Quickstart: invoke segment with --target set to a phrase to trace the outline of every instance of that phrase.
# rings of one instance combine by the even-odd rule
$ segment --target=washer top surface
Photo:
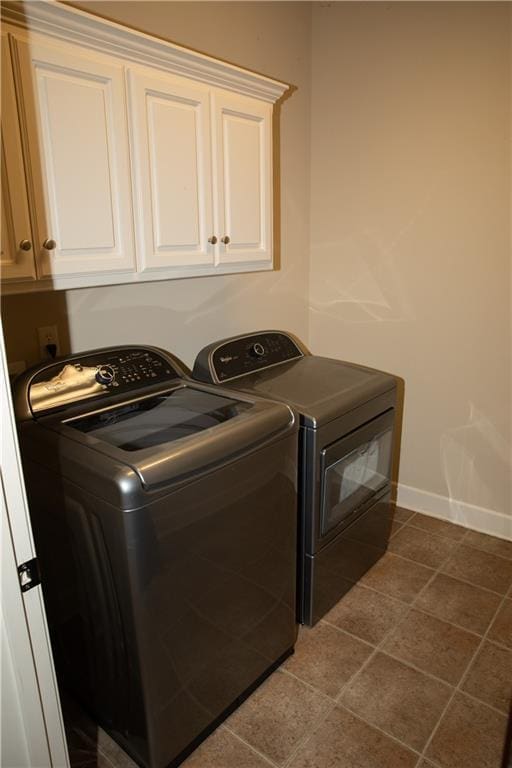
[[[270,331],[227,340],[210,345],[199,354],[193,372],[194,377],[200,380],[221,383],[227,387],[287,403],[299,413],[303,424],[315,428],[344,414],[366,402],[396,387],[396,379],[387,373],[334,359],[310,355],[286,334]],[[223,375],[227,368],[231,374],[229,378]]]
[[[78,484],[99,489],[101,483],[98,477],[106,479],[104,495],[117,499],[121,495],[125,506],[135,506],[141,499],[140,491],[157,491],[180,482],[188,482],[213,469],[297,428],[296,418],[288,406],[188,380],[167,352],[153,348],[130,348],[100,350],[74,355],[27,371],[15,384],[18,422],[25,438],[24,443],[38,463],[58,463],[60,474]]]

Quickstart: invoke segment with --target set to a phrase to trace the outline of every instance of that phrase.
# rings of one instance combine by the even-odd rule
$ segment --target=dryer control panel
[[[74,355],[57,362],[42,366],[34,372],[27,383],[28,391],[28,402],[32,413],[40,413],[64,405],[70,405],[83,399],[101,395],[125,393],[152,384],[158,384],[183,376],[184,372],[171,362],[171,357],[155,349],[142,347],[124,347]]]
[[[286,333],[274,331],[266,331],[258,333],[236,337],[212,344],[202,350],[196,359],[192,376],[198,380],[214,383],[226,382],[239,377],[302,357],[304,353],[293,339]]]

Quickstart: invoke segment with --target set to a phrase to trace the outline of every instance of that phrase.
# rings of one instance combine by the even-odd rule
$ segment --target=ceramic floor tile
[[[508,714],[512,701],[512,650],[508,650],[489,642],[485,642],[476,657],[462,686],[463,690],[488,704]]]
[[[467,533],[464,539],[464,544],[474,547],[505,558],[512,559],[512,541],[509,541],[470,530]]]
[[[267,768],[272,764],[254,752],[232,734],[221,728],[216,730],[206,741],[201,744],[183,764],[183,768]]]
[[[413,517],[408,520],[408,524],[415,527],[423,530],[427,532],[452,539],[456,541],[461,541],[466,534],[467,529],[449,522],[420,513],[416,513]]]
[[[368,722],[380,728],[409,746],[420,751],[424,747],[446,704],[453,689],[447,685],[431,678],[382,653],[378,653],[356,677],[341,696],[340,702]]]
[[[512,583],[512,561],[473,548],[462,543],[441,570],[445,573],[463,579],[474,584],[498,592],[504,596]]]
[[[436,569],[446,560],[449,555],[453,553],[457,544],[456,542],[447,538],[436,536],[407,525],[406,525],[393,537],[388,546],[388,551],[422,564]]]
[[[414,768],[417,759],[417,755],[367,724],[343,708],[337,706],[315,732],[313,736],[291,761],[289,768]]]
[[[434,614],[440,618],[455,623],[466,629],[482,634],[486,631],[501,601],[499,596],[446,575],[438,574],[416,601],[415,606]]]
[[[424,671],[440,678],[453,685],[458,683],[472,658],[480,642],[480,637],[458,628],[437,618],[413,609],[384,642],[382,649],[407,663],[412,664]]]
[[[382,593],[409,603],[413,601],[419,592],[433,575],[433,570],[390,553],[386,553],[362,578],[361,583],[373,588]]]
[[[285,663],[284,668],[328,696],[336,697],[345,683],[357,672],[372,652],[372,648],[366,644],[322,622],[311,628],[306,628],[301,633],[299,641],[296,645],[295,652]]]
[[[512,648],[512,600],[506,598],[489,631],[488,638],[494,641]]]
[[[279,765],[283,764],[289,757],[300,740],[311,732],[319,716],[326,715],[332,707],[332,702],[321,694],[316,692],[300,681],[282,671],[277,671],[261,686],[253,694],[229,719],[225,725],[258,751]]]
[[[504,751],[507,723],[507,718],[486,706],[461,694],[457,693],[447,709],[428,749],[426,755],[444,768],[500,768]]]
[[[404,523],[411,519],[416,513],[410,510],[397,506],[395,506],[391,513],[391,516],[394,522],[400,523]]]
[[[370,643],[377,645],[406,612],[407,608],[403,603],[356,584],[325,617],[325,620]]]

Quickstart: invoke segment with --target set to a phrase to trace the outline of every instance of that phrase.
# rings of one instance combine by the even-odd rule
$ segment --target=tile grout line
[[[469,543],[466,541],[469,537],[469,533],[478,533],[485,536],[489,536],[489,538],[496,539],[512,545],[512,539],[500,539],[489,534],[485,534],[463,526],[456,526],[464,530],[463,534],[459,539],[425,529],[413,524],[412,519],[401,525],[406,525],[413,527],[417,530],[427,534],[449,540],[457,544],[463,544],[467,547],[499,558],[505,560],[512,561],[512,556],[502,555],[484,548],[473,543]]]
[[[289,768],[301,749],[304,748],[315,734],[318,728],[332,712],[336,706],[336,702],[330,698],[329,699],[331,705],[329,709],[319,715],[313,722],[310,733],[306,736],[302,737],[295,746],[287,759],[281,764],[280,768]]]
[[[440,569],[435,569],[430,566],[426,566],[416,561],[397,554],[393,552],[388,552],[392,556],[418,565],[429,570],[436,571],[435,575],[443,575],[467,585],[491,594],[500,598],[512,599],[512,594],[507,593],[504,595],[488,588],[454,575],[442,572],[436,573]],[[378,594],[399,602],[410,606],[411,604],[400,598],[381,591],[366,583],[363,576],[361,580],[351,585],[362,587]],[[444,560],[440,568],[445,564]],[[421,591],[425,588],[422,586]]]
[[[501,538],[501,537],[471,528],[461,523],[457,523],[446,519],[427,514],[426,512],[413,511],[413,514],[404,522],[401,524],[408,524],[413,525],[413,519],[418,515],[422,515],[430,520],[435,520],[453,527],[464,532],[460,539],[467,538],[470,533],[475,533],[485,537],[503,542],[512,544],[512,538]],[[454,538],[441,533],[436,535],[444,536],[446,538]],[[420,526],[415,526],[422,530],[429,532],[427,528],[420,528]],[[472,547],[486,551],[479,547],[473,544]],[[507,559],[512,559],[511,557]]]
[[[300,740],[284,763],[276,763],[253,747],[229,728],[225,726],[227,731],[276,768],[289,768],[301,750],[305,748],[316,732],[319,726],[337,707],[341,707],[365,724],[381,733],[417,756],[415,768],[419,766],[450,704],[457,692],[465,693],[460,687],[466,679],[470,668],[486,639],[496,617],[508,596],[508,592],[504,595],[471,582],[448,574],[444,574],[455,580],[483,590],[501,598],[484,634],[482,635],[440,618],[426,610],[416,607],[417,600],[429,586],[466,538],[470,530],[467,528],[459,540],[414,527],[412,521],[414,514],[410,520],[404,522],[391,538],[408,525],[424,534],[454,542],[454,549],[441,562],[436,568],[392,552],[395,556],[432,570],[432,574],[410,603],[367,586],[363,582],[359,585],[375,593],[395,600],[404,606],[404,616],[384,634],[377,646],[322,618],[322,622],[340,633],[357,640],[373,650],[359,669],[355,671],[342,686],[336,697],[330,696],[288,670],[282,669],[283,673],[295,679],[316,694],[320,694],[331,704],[330,708],[317,717],[311,728],[311,732]],[[366,720],[358,713],[354,712],[341,701],[343,695],[380,651],[384,654],[425,676],[446,685],[452,692],[422,751],[417,750],[374,724]],[[412,608],[467,632],[480,640],[456,686],[446,681],[394,656],[382,648],[391,635],[406,619]],[[490,708],[498,714],[503,715],[499,710],[469,694],[465,694],[471,699]],[[509,559],[476,547],[472,548],[505,560]],[[434,765],[443,768],[436,761],[432,761]]]
[[[422,754],[418,750],[402,741],[397,737],[390,734],[379,726],[369,722],[362,717],[361,714],[356,712],[351,709],[347,705],[340,702],[337,707],[341,708],[348,712],[348,713],[374,730],[380,733],[391,741],[399,745],[408,751],[418,756],[419,761],[422,759]]]
[[[470,659],[459,681],[442,712],[440,717],[433,729],[422,752],[422,757],[427,758],[426,754],[439,728],[444,717],[457,693],[466,695],[461,687],[467,679],[470,669],[487,639],[488,634],[506,598],[503,596],[495,611],[481,640]],[[489,706],[484,702],[472,696],[470,697],[484,706]],[[494,707],[490,707],[493,711],[497,711]],[[499,713],[504,717],[503,713]]]
[[[420,597],[427,589],[432,583],[436,577],[442,573],[441,569],[445,566],[456,550],[460,544],[457,543],[453,551],[443,559],[428,581],[422,587],[415,596],[410,604],[412,608],[415,606]]]
[[[245,746],[249,748],[251,752],[257,755],[261,758],[267,763],[274,768],[280,768],[279,764],[274,761],[255,747],[245,740],[238,734],[226,725],[226,720],[219,728],[212,732],[211,736],[218,730],[222,730],[223,729],[233,737],[240,742]]]
[[[299,753],[314,736],[319,726],[337,707],[341,707],[365,724],[381,733],[419,757],[414,766],[417,768],[423,759],[444,715],[455,695],[459,691],[478,703],[483,704],[503,716],[501,711],[462,691],[460,687],[466,679],[469,669],[486,639],[491,628],[505,600],[509,597],[508,592],[504,595],[463,579],[446,574],[447,576],[500,597],[500,601],[483,636],[438,617],[426,610],[416,607],[416,602],[452,556],[469,532],[468,528],[459,540],[426,531],[420,528],[414,528],[422,533],[454,542],[455,546],[453,551],[447,555],[435,569],[417,561],[392,552],[396,557],[418,564],[433,571],[432,575],[410,603],[381,592],[363,583],[359,585],[375,593],[395,600],[404,606],[404,615],[399,622],[387,631],[377,645],[373,644],[322,618],[323,623],[341,633],[362,643],[373,650],[359,669],[355,671],[342,686],[336,697],[330,696],[288,670],[280,669],[284,673],[293,678],[316,694],[319,694],[332,705],[317,717],[312,725],[311,732],[300,740],[284,763],[276,763],[258,750],[224,724],[225,729],[254,753],[276,768],[289,768]],[[366,720],[358,713],[354,712],[341,701],[343,694],[370,663],[379,651],[425,676],[454,689],[422,752],[420,752],[374,724]],[[384,650],[383,646],[392,633],[405,621],[412,608],[465,631],[481,640],[478,644],[456,686],[405,661]],[[394,535],[411,523],[405,521]],[[503,556],[486,553],[507,560]],[[494,643],[507,650],[506,646]],[[471,548],[486,552],[477,547]],[[432,761],[436,766],[438,761]]]
[[[304,746],[316,730],[322,719],[326,718],[336,706],[336,702],[334,698],[320,691],[308,682],[298,677],[293,673],[281,666],[273,674],[280,672],[292,678],[309,689],[316,695],[325,699],[329,707],[314,720],[311,729],[311,733],[306,736],[301,737],[288,758],[282,763],[277,763],[253,747],[251,747],[257,754],[262,756],[276,768],[286,768],[291,760],[295,757],[296,753]],[[251,745],[224,723],[223,726],[227,731],[235,736],[247,746]]]
[[[372,643],[350,632],[350,631],[336,625],[329,621],[325,619],[321,619],[320,622],[341,633],[346,635],[352,639],[354,639],[368,646],[373,649],[376,647],[375,643]]]
[[[395,657],[391,654],[386,652],[383,647],[389,636],[405,621],[411,610],[415,605],[421,594],[425,591],[449,560],[467,535],[468,531],[466,531],[459,541],[455,541],[455,547],[441,562],[435,570],[430,566],[423,566],[429,568],[433,571],[432,575],[415,596],[411,603],[407,603],[404,601],[398,600],[408,608],[403,617],[399,620],[398,624],[387,631],[368,658],[359,669],[348,680],[341,689],[336,699],[336,704],[342,706],[354,715],[371,727],[376,728],[408,749],[419,755],[416,765],[417,767],[423,758],[443,717],[460,686],[465,679],[470,666],[478,653],[506,597],[506,595],[499,595],[501,599],[489,623],[486,631],[483,636],[476,635],[476,633],[471,633],[481,638],[462,675],[456,687],[447,682],[416,667],[415,666]],[[443,709],[439,719],[433,729],[422,751],[416,750],[385,731],[379,728],[374,724],[367,721],[362,717],[354,712],[347,706],[341,702],[341,698],[347,689],[371,662],[375,657],[379,651],[399,662],[430,678],[447,686],[448,689],[452,689],[452,692],[448,699],[447,703]],[[417,561],[410,560],[394,553],[390,553],[405,560],[417,563]],[[379,594],[384,594],[375,589],[369,588],[373,591]],[[500,594],[489,590],[485,590],[494,594]],[[421,532],[430,535],[426,530]],[[466,581],[474,587],[478,586]],[[443,621],[439,617],[433,617]],[[421,562],[417,564],[423,565]],[[288,764],[283,768],[287,768]],[[363,581],[362,586],[365,586]],[[313,735],[312,733],[309,738]]]
[[[376,646],[372,646],[368,643],[373,649],[369,656],[358,670],[356,670],[342,686],[337,696],[333,698],[329,697],[332,702],[332,706],[328,713],[327,711],[324,717],[327,717],[336,707],[340,705],[340,698],[348,687],[355,679],[360,672],[367,666],[374,657],[378,651],[382,642],[386,639],[391,630],[391,627],[385,634],[380,643]],[[305,739],[299,742],[282,768],[288,768],[301,749],[305,747],[310,740],[314,735],[320,721],[320,716],[311,731]],[[371,727],[372,725],[359,716],[359,719]],[[347,707],[344,708],[350,711]],[[287,674],[293,674],[289,672]]]
[[[416,611],[462,631],[480,640],[482,637],[482,633],[477,632],[452,621],[440,617],[425,608],[410,604],[402,603],[403,607],[409,611],[412,607]],[[338,631],[370,647],[375,648],[375,644],[358,636],[347,629],[339,626],[324,618],[321,622]],[[501,641],[491,638],[487,640],[502,649],[512,651],[512,646],[508,646]],[[391,629],[395,630],[404,619],[400,619],[398,624],[394,625]],[[495,618],[494,616],[491,623],[494,623]],[[376,593],[380,595],[384,593]]]
[[[405,620],[409,614],[412,607],[419,594],[428,586],[435,577],[440,569],[451,555],[448,555],[442,562],[436,571],[435,569],[432,575],[415,597],[411,603],[400,601],[406,608],[404,615],[395,626],[390,627],[375,647],[373,652],[362,666],[347,682],[343,687],[337,697],[337,704],[342,706],[369,726],[376,729],[398,743],[418,756],[418,758],[415,764],[415,768],[419,765],[424,754],[374,724],[367,721],[361,715],[354,712],[345,704],[341,700],[342,696],[357,677],[370,663],[380,651],[389,656],[384,649],[385,642],[392,634]],[[423,671],[406,664],[424,675]],[[444,681],[440,681],[449,687],[452,687]],[[405,664],[402,660],[394,659],[401,662]],[[372,590],[380,594],[378,590]],[[438,682],[438,678],[434,678]]]

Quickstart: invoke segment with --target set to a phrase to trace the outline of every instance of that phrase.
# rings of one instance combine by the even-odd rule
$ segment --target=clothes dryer
[[[207,346],[197,355],[192,376],[198,381],[229,387],[240,393],[255,395],[289,404],[300,417],[298,487],[299,491],[298,618],[302,623],[314,624],[344,595],[385,552],[391,529],[391,486],[396,437],[397,378],[386,373],[339,360],[311,355],[297,339],[282,331],[262,331],[221,340]]]

